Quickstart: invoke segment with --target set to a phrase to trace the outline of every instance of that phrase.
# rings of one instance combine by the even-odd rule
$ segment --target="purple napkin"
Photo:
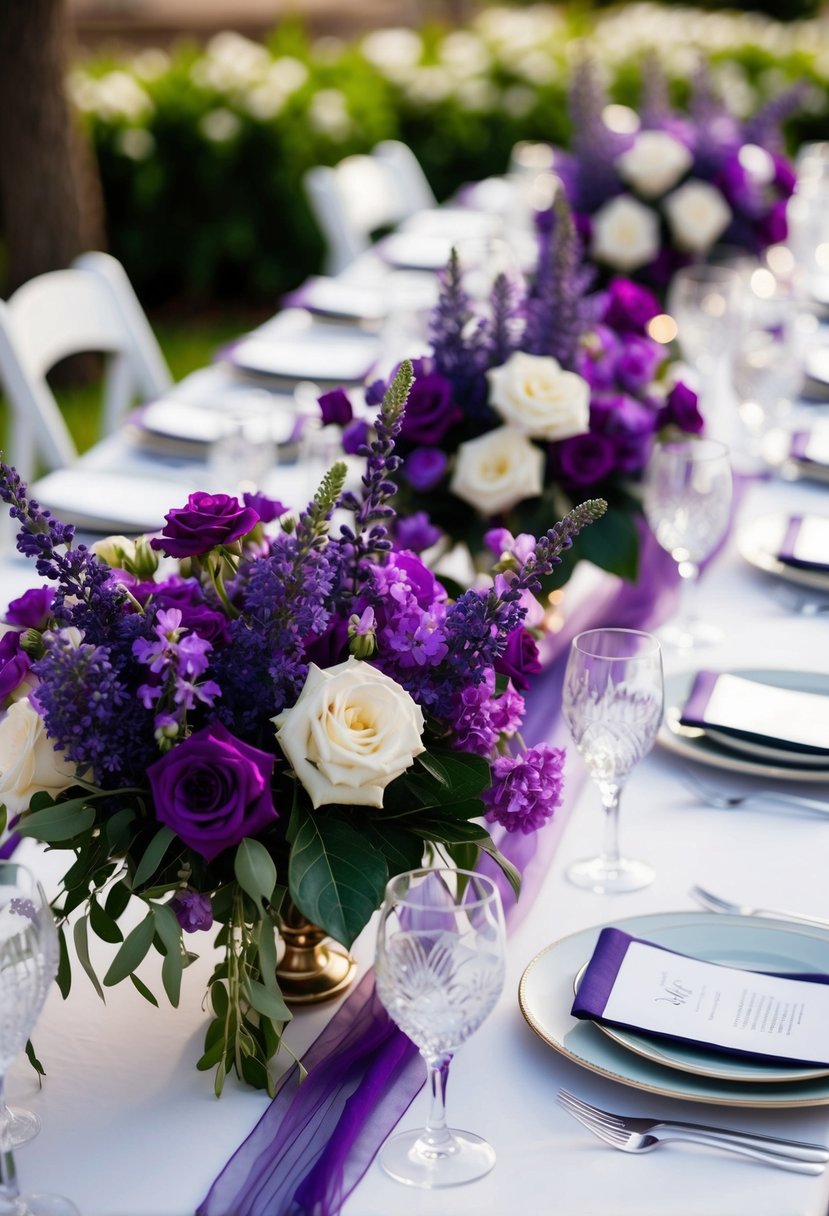
[[[789,519],[784,538],[777,556],[781,562],[798,568],[829,571],[829,550],[824,559],[813,557],[805,557],[796,553],[797,541],[804,523],[804,516],[793,516]]]
[[[601,930],[592,956],[587,966],[571,1010],[572,1016],[626,1029],[658,1039],[677,1042],[730,1056],[763,1060],[767,1063],[822,1065],[828,1060],[803,1060],[764,1052],[748,1051],[707,1040],[703,1040],[645,1029],[630,1022],[615,1021],[603,1016],[619,972],[631,943],[637,942],[664,953],[668,959],[692,957],[631,935],[613,926]],[[818,973],[754,972],[754,974],[825,985],[829,983],[829,975]]]
[[[724,673],[702,670],[695,677],[691,692],[679,719],[681,725],[719,732],[724,735],[791,752],[794,760],[798,754],[812,756],[829,755],[829,747],[822,747],[785,736],[787,719],[784,712],[780,716],[780,735],[765,733],[752,726],[748,720],[743,721],[738,717],[729,722],[713,716],[708,709],[717,684]],[[767,694],[776,687],[758,680],[749,680],[745,682],[755,684]]]

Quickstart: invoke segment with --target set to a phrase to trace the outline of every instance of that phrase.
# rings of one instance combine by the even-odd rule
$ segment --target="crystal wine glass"
[[[681,268],[673,277],[668,295],[667,306],[677,325],[679,346],[684,359],[698,370],[699,374],[708,382],[713,379],[730,356],[738,330],[741,301],[741,279],[734,267],[712,264],[701,264]]]
[[[731,466],[727,447],[718,441],[692,438],[656,444],[649,462],[644,482],[644,508],[647,519],[657,541],[677,562],[683,590],[679,621],[660,630],[660,637],[668,644],[684,649],[719,641],[722,635],[718,628],[694,617],[688,593],[698,582],[701,562],[712,554],[726,533],[729,525],[732,497]]]
[[[4,1102],[3,1094],[5,1076],[14,1058],[24,1046],[42,1008],[58,967],[58,945],[56,929],[48,902],[41,888],[29,870],[23,865],[7,862],[0,864],[0,1107]],[[74,1204],[60,1196],[44,1194],[20,1195],[10,1143],[0,1128],[0,1216],[80,1216]]]
[[[445,1095],[450,1063],[458,1047],[478,1028],[494,1007],[503,988],[505,965],[505,936],[503,912],[498,890],[490,879],[469,871],[437,868],[411,871],[393,878],[387,885],[379,922],[375,964],[377,995],[394,1021],[414,1042],[426,1062],[431,1083],[431,1109],[425,1129],[401,1133],[388,1140],[380,1155],[381,1166],[396,1180],[426,1189],[467,1183],[488,1173],[495,1161],[494,1149],[476,1134],[446,1127]]]
[[[571,643],[564,679],[562,711],[576,746],[599,789],[606,816],[603,852],[598,856],[577,862],[569,868],[567,878],[576,885],[601,894],[634,891],[650,884],[655,874],[648,864],[621,856],[619,844],[619,805],[622,788],[632,769],[652,748],[662,721],[664,696],[661,648],[656,638],[647,632],[617,628],[599,628],[580,633]]]

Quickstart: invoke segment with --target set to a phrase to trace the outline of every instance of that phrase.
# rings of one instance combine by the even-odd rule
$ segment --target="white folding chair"
[[[133,401],[150,399],[168,390],[172,384],[171,373],[123,268],[111,255],[91,252],[78,258],[70,269],[48,272],[22,285],[6,302],[0,301],[0,378],[11,408],[11,440],[7,456],[25,479],[31,477],[39,460],[52,469],[63,467],[76,460],[77,450],[45,375],[63,358],[77,353],[98,352],[107,355],[101,433],[112,433]]]
[[[326,272],[336,275],[369,248],[373,233],[380,229],[393,227],[417,211],[435,207],[436,199],[417,159],[406,144],[390,140],[377,144],[370,154],[358,154],[346,158],[334,167],[318,166],[306,172],[304,183],[309,203],[327,244]]]

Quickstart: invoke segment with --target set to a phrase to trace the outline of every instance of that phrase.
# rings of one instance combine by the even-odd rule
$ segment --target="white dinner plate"
[[[571,1016],[574,977],[594,948],[603,926],[594,926],[551,944],[531,961],[520,980],[518,997],[522,1014],[534,1032],[553,1049],[579,1065],[625,1085],[676,1098],[734,1106],[782,1108],[829,1104],[829,1073],[809,1080],[736,1080],[681,1070],[637,1053],[612,1040],[591,1022]],[[797,926],[781,921],[690,911],[630,917],[613,922],[616,928],[676,951],[719,963],[760,970],[816,974],[829,972],[829,931],[815,927]],[[770,1067],[741,1060],[742,1069]]]
[[[781,561],[777,555],[783,542],[790,516],[784,512],[751,519],[739,529],[737,541],[740,552],[744,559],[756,568],[798,585],[829,593],[829,572],[797,566]]]
[[[829,465],[796,459],[790,455],[792,433],[781,429],[772,429],[764,438],[762,442],[763,456],[771,466],[779,469],[783,475],[791,479],[795,478],[825,483],[829,482]]]
[[[829,1076],[829,1067],[807,1067],[796,1064],[789,1065],[750,1060],[650,1035],[615,1026],[594,1022],[595,1027],[612,1040],[636,1054],[668,1067],[700,1076],[751,1084],[802,1081]],[[575,977],[573,990],[577,991],[587,965],[586,961]]]
[[[712,731],[682,726],[679,720],[697,672],[693,670],[665,677],[665,717],[656,741],[661,745],[684,758],[750,776],[792,781],[815,782],[829,782],[829,762],[818,757],[816,763],[801,763],[802,756],[793,762],[787,760],[791,754],[774,749],[772,758],[760,755],[755,751],[737,751],[734,746],[737,742],[745,749],[745,742],[724,734],[715,739]],[[731,673],[787,688],[829,695],[829,675],[818,672],[795,672],[773,669],[740,669]]]
[[[103,471],[79,465],[49,473],[30,487],[31,495],[57,518],[84,531],[107,534],[140,534],[156,532],[164,527],[166,513],[187,501],[188,494],[200,488],[199,484],[173,486],[169,480]]]

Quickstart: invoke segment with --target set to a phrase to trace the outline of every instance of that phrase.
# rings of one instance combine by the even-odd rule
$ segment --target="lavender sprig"
[[[661,129],[671,114],[668,81],[661,59],[654,47],[645,56],[642,66],[642,92],[640,108],[641,127],[646,130]]]
[[[494,282],[491,295],[491,321],[486,337],[488,365],[493,367],[503,365],[520,345],[523,327],[520,312],[519,292],[515,283],[505,273],[499,273]]]
[[[746,141],[767,149],[781,149],[783,145],[782,126],[802,106],[808,93],[808,87],[804,81],[798,81],[778,95],[769,99],[746,124],[745,131]]]
[[[593,274],[582,265],[580,244],[570,209],[563,191],[559,191],[555,200],[552,232],[548,238],[542,238],[537,275],[526,304],[527,324],[523,347],[530,354],[555,357],[563,367],[573,370],[581,337],[589,327],[590,321],[587,291]]]
[[[485,319],[476,314],[463,287],[461,268],[457,250],[453,247],[448,265],[441,277],[438,301],[430,319],[429,334],[435,370],[451,382],[455,399],[471,419],[488,416],[485,370],[492,365]]]
[[[619,193],[620,185],[614,161],[627,145],[627,138],[611,131],[604,121],[603,112],[607,103],[607,97],[592,60],[585,56],[573,68],[569,96],[569,106],[572,134],[572,146],[578,166],[575,205],[577,209],[592,212],[608,199]]]

